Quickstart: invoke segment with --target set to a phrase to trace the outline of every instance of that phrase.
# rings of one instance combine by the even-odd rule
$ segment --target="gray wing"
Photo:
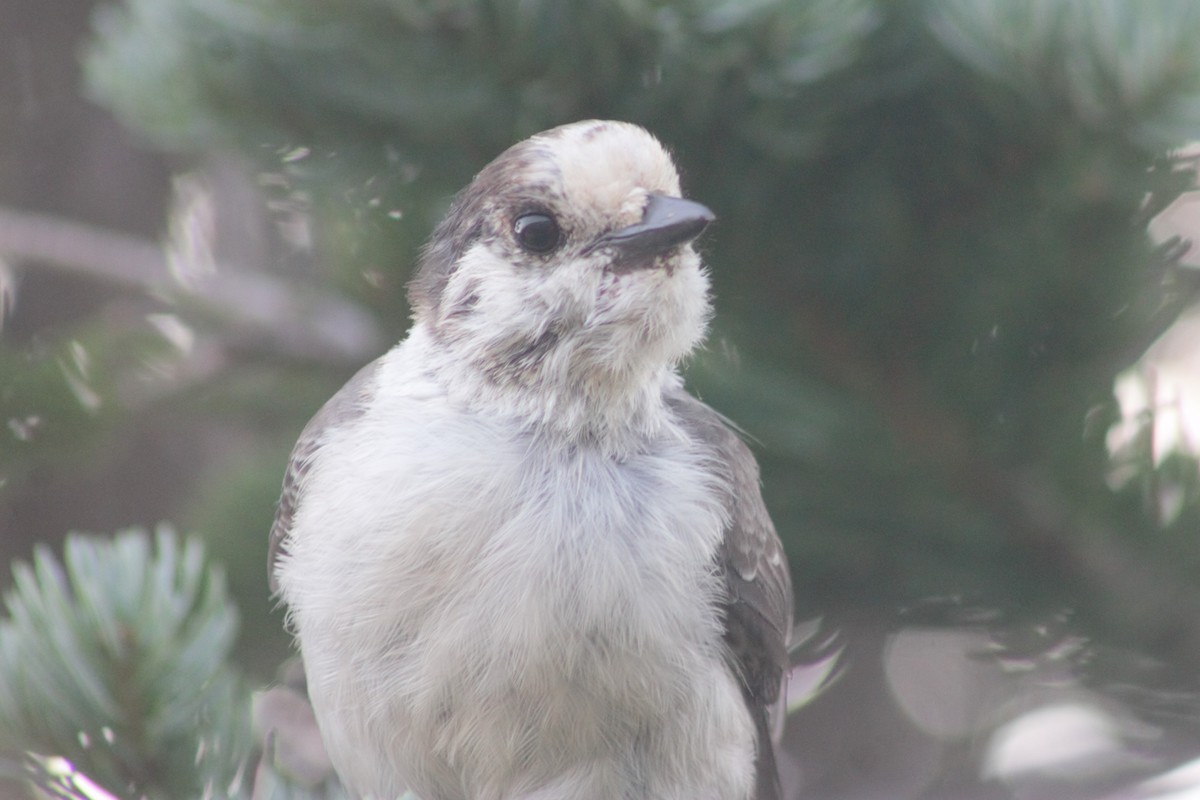
[[[302,501],[305,478],[328,430],[346,424],[362,415],[373,390],[375,375],[380,362],[377,360],[362,368],[331,398],[322,407],[306,425],[293,449],[285,472],[281,494],[270,533],[268,552],[268,580],[272,595],[278,592],[276,569],[279,559],[287,553],[287,538],[297,509]]]
[[[720,414],[681,390],[666,399],[688,431],[715,449],[719,469],[729,489],[728,506],[730,521],[715,565],[727,584],[724,604],[725,640],[758,732],[757,793],[758,800],[773,800],[781,796],[771,734],[771,718],[781,700],[788,663],[787,649],[792,617],[792,586],[786,558],[761,496],[758,465],[748,447]]]

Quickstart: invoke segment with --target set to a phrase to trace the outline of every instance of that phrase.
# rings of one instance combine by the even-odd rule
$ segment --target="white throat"
[[[603,261],[581,259],[541,271],[533,269],[514,270],[481,244],[466,253],[449,279],[437,311],[419,312],[409,338],[436,381],[442,384],[453,402],[474,412],[507,418],[536,434],[551,436],[569,445],[588,444],[613,453],[628,452],[658,433],[666,420],[663,392],[682,383],[676,367],[703,339],[710,311],[708,279],[690,246],[672,255],[672,265],[623,274],[604,268]]]
[[[559,342],[540,358],[502,370],[489,369],[486,355],[480,350],[474,358],[459,351],[471,349],[471,341],[446,341],[433,334],[428,325],[417,322],[403,346],[420,351],[429,373],[445,390],[451,402],[467,411],[508,420],[536,435],[548,437],[566,446],[587,444],[617,455],[638,449],[639,444],[659,434],[667,420],[664,392],[683,383],[673,365],[661,362],[648,363],[649,358],[615,365],[589,349],[585,343]]]

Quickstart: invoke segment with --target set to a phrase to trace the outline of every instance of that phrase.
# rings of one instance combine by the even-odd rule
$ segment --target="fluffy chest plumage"
[[[724,665],[718,605],[721,587],[713,568],[727,513],[702,446],[671,429],[623,460],[585,448],[564,448],[518,434],[515,428],[416,396],[379,400],[354,427],[330,436],[310,474],[281,579],[304,650],[310,691],[338,770],[367,790],[384,795],[409,782],[436,797],[497,796],[563,779],[583,763],[612,765],[566,784],[563,796],[622,796],[638,779],[638,758],[666,759],[645,742],[664,726],[715,725],[744,750],[738,709],[739,697]],[[714,751],[703,735],[694,735],[698,748]],[[379,775],[379,763],[395,765],[395,774]],[[299,582],[322,591],[288,592]],[[679,764],[702,778],[702,769]]]

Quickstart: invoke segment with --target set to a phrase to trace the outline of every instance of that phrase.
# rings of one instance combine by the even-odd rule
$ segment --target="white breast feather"
[[[310,473],[279,580],[303,645],[310,692],[332,759],[345,780],[361,793],[393,798],[408,784],[428,798],[598,800],[623,797],[727,800],[747,796],[753,785],[753,730],[738,687],[723,661],[713,560],[726,520],[713,479],[698,467],[707,461],[681,433],[659,437],[653,450],[618,462],[600,453],[521,443],[508,425],[454,410],[416,367],[412,339],[387,356],[379,383],[387,387],[353,428],[330,435]]]

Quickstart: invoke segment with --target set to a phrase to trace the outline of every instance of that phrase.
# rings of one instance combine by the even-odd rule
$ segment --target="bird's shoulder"
[[[281,492],[269,537],[268,556],[269,582],[272,592],[278,591],[276,570],[279,559],[286,554],[287,546],[286,538],[292,526],[293,519],[300,502],[305,478],[324,441],[329,430],[349,424],[358,419],[365,413],[385,359],[380,358],[364,366],[335,394],[321,407],[305,426],[291,452],[284,476]]]
[[[688,433],[711,449],[714,467],[728,494],[725,499],[728,522],[717,555],[716,567],[726,586],[722,610],[725,643],[757,731],[757,798],[777,798],[781,795],[770,732],[781,718],[788,665],[788,644],[792,622],[792,586],[787,561],[760,491],[758,464],[735,426],[715,410],[680,389],[667,394],[668,406]]]
[[[756,459],[732,422],[701,401],[681,389],[667,393],[666,402],[684,429],[712,451],[713,466],[728,494],[725,499],[728,522],[719,555],[729,589],[729,601],[735,613],[755,615],[763,629],[759,635],[765,638],[780,663],[786,660],[786,642],[791,623],[792,587],[783,549],[761,494],[759,469]]]

